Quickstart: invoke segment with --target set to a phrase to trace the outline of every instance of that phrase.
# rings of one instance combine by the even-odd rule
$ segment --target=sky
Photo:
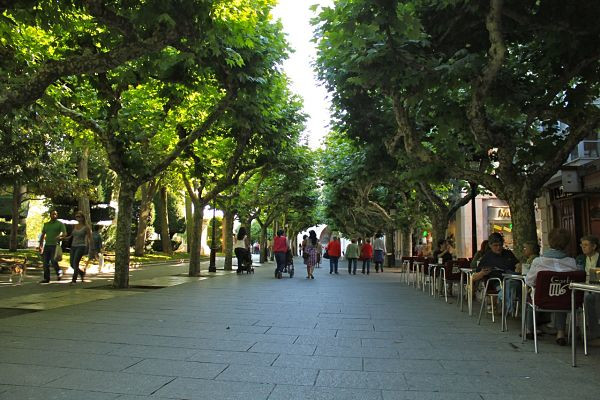
[[[330,115],[326,89],[319,85],[311,65],[316,57],[315,44],[311,42],[313,30],[309,20],[316,15],[309,9],[311,5],[318,4],[325,6],[334,4],[332,0],[279,0],[278,5],[272,10],[273,17],[282,21],[284,31],[287,35],[287,40],[295,51],[283,65],[284,70],[292,82],[292,90],[304,99],[304,111],[308,116],[306,131],[309,146],[313,149],[319,147],[328,130]]]

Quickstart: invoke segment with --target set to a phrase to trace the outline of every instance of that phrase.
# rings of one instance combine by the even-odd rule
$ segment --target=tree
[[[234,11],[224,5],[228,2],[201,0],[153,0],[144,2],[88,0],[78,2],[59,0],[50,2],[22,0],[3,4],[0,14],[0,35],[3,45],[0,49],[0,115],[5,115],[33,103],[42,97],[48,87],[62,78],[108,72],[128,62],[150,54],[160,53],[168,46],[188,45],[187,38],[212,36],[216,33],[210,29],[216,24],[212,17],[216,12],[228,18],[236,12],[243,13],[242,6]]]
[[[320,14],[318,37],[320,41],[319,63],[321,76],[336,94],[334,98],[340,110],[355,110],[358,101],[375,93],[383,97],[393,110],[397,129],[381,138],[393,152],[402,149],[423,163],[443,161],[452,177],[477,182],[509,202],[513,219],[513,233],[518,253],[523,241],[535,239],[534,199],[541,188],[563,163],[574,146],[599,126],[600,113],[595,103],[599,94],[598,50],[594,44],[600,31],[596,21],[600,15],[600,5],[550,2],[491,0],[487,2],[380,1],[365,0],[338,3],[335,8],[327,8]],[[470,161],[477,161],[478,168],[472,169]]]

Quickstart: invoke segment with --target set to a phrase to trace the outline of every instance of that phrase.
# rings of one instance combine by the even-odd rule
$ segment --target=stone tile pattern
[[[401,274],[392,271],[368,276],[329,275],[326,268],[316,270],[316,280],[303,279],[300,267],[294,279],[273,280],[271,264],[257,268],[254,276],[230,274],[162,289],[109,298],[0,320],[0,399],[213,399],[286,399],[460,400],[599,398],[600,355],[580,356],[578,369],[570,367],[570,349],[557,347],[548,336],[541,338],[539,355],[533,353],[532,343],[521,344],[517,322],[512,320],[509,332],[503,333],[488,318],[478,327],[475,318],[460,312],[456,304],[447,304],[401,283]]]

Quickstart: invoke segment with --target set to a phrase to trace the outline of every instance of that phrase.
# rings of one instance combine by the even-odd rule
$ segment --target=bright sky
[[[284,70],[292,81],[292,91],[304,98],[304,110],[308,117],[306,130],[309,146],[315,148],[319,147],[328,130],[329,118],[329,105],[326,89],[318,84],[315,73],[311,65],[316,57],[315,44],[311,42],[313,30],[309,20],[316,15],[308,8],[315,3],[324,6],[333,6],[333,0],[279,0],[279,4],[273,10],[274,19],[281,19],[289,43],[295,51],[284,64]]]

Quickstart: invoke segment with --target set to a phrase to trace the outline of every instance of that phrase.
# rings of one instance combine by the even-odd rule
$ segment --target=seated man
[[[514,273],[518,260],[512,251],[503,247],[504,239],[500,233],[493,232],[488,238],[488,244],[489,250],[482,257],[479,262],[476,272],[473,276],[473,281],[477,281],[486,277],[491,278],[498,278],[502,279],[502,274],[507,273]]]
[[[556,228],[548,233],[548,242],[550,249],[532,261],[530,269],[525,279],[527,286],[535,287],[536,281],[537,273],[541,271],[569,272],[579,270],[574,258],[567,256],[566,249],[570,241],[570,234],[565,228]],[[554,314],[554,322],[557,330],[556,343],[562,346],[566,345],[565,331],[566,321],[566,312],[558,312]],[[527,334],[528,338],[532,338],[533,325],[531,316],[529,314],[528,319]],[[531,313],[530,308],[527,313]]]
[[[580,244],[583,254],[577,256],[576,261],[578,267],[585,270],[589,280],[590,268],[600,268],[600,255],[598,251],[600,250],[600,240],[595,236],[590,235],[581,237]],[[586,292],[584,298],[586,310],[587,325],[589,330],[589,344],[593,346],[600,346],[600,325],[598,322],[598,313],[597,306],[600,299],[600,294],[594,293]]]

